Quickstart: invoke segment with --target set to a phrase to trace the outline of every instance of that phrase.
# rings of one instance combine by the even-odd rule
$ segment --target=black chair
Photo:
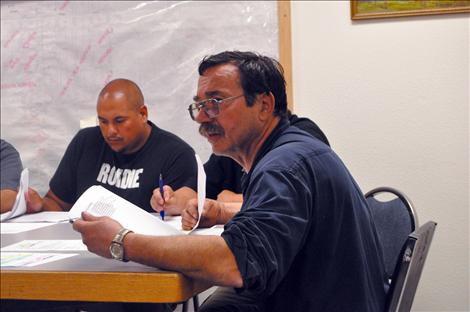
[[[386,312],[405,311],[410,311],[419,281],[424,265],[431,243],[437,222],[429,221],[417,230],[410,234],[402,248],[392,279],[391,285],[387,294],[386,307]]]
[[[377,232],[378,238],[382,248],[386,273],[390,281],[391,280],[399,255],[400,251],[408,236],[412,232],[418,227],[418,222],[416,213],[411,202],[404,193],[396,189],[388,187],[379,187],[370,191],[365,194]],[[382,201],[383,196],[388,198]]]
[[[199,308],[199,304],[198,295],[194,295],[192,299],[193,299],[193,304],[194,312],[197,312]],[[182,303],[182,312],[187,312],[188,310],[188,304],[189,300],[188,300]]]

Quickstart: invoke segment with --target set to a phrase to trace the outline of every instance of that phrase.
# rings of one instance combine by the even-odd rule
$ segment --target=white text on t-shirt
[[[135,188],[139,188],[139,181],[140,175],[143,171],[143,168],[137,169],[125,169],[117,168],[106,163],[103,163],[97,178],[97,181],[106,184],[117,187],[122,189]]]

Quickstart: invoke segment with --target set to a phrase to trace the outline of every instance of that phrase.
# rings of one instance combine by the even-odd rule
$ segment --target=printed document
[[[0,267],[30,267],[47,263],[78,255],[79,254],[68,254],[46,253],[38,253],[16,252],[2,252],[0,255],[1,260]]]
[[[215,225],[209,228],[196,228],[190,231],[186,231],[182,229],[181,216],[165,216],[165,223],[168,224],[178,230],[185,233],[195,235],[215,235],[220,236],[224,229],[224,225],[223,224],[217,225]]]
[[[33,230],[48,226],[54,224],[52,223],[17,223],[5,222],[1,224],[0,229],[0,233],[3,234],[12,234],[24,232]]]
[[[42,223],[40,222],[49,223],[60,223],[69,222],[68,211],[43,211],[37,213],[27,214],[16,217],[7,221],[9,223]]]
[[[175,235],[180,235],[184,234],[161,220],[155,216],[149,213],[130,202],[106,189],[101,186],[96,185],[90,187],[84,192],[73,206],[69,212],[69,218],[73,220],[81,218],[82,211],[86,211],[95,216],[107,216],[117,221],[124,227],[140,234],[164,236]]]
[[[37,251],[86,251],[87,249],[86,244],[85,246],[81,240],[23,240],[23,241],[1,248],[1,252],[8,251],[22,251],[26,252]]]
[[[92,186],[83,193],[73,206],[69,212],[69,219],[73,220],[81,218],[81,212],[86,211],[95,216],[107,216],[119,222],[122,226],[135,232],[141,234],[159,236],[165,236],[191,234],[197,226],[201,217],[205,198],[205,181],[206,177],[202,163],[198,155],[195,155],[198,165],[198,205],[199,217],[196,227],[191,231],[181,231],[163,221],[159,218],[142,209],[130,202],[99,185]]]

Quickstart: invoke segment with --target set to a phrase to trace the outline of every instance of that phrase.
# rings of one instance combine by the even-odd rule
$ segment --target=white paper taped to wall
[[[90,117],[96,114],[96,100],[103,85],[115,78],[127,78],[136,82],[142,89],[149,112],[149,118],[160,127],[176,134],[188,142],[205,162],[210,153],[210,146],[198,133],[196,124],[189,117],[187,108],[196,91],[198,75],[197,66],[204,56],[226,50],[252,50],[278,58],[278,28],[277,5],[276,1],[113,1],[1,1],[1,129],[2,137],[13,143],[20,152],[24,165],[30,168],[31,185],[43,194],[47,191],[49,182],[69,142],[81,126],[80,121],[88,121]]]

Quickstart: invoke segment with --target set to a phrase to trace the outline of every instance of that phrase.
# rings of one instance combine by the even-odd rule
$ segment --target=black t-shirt
[[[228,190],[238,194],[242,192],[240,180],[243,174],[243,168],[235,161],[228,157],[211,154],[210,158],[204,165],[204,167],[207,179],[206,186],[206,197],[212,199],[216,199],[218,194],[224,190]],[[308,133],[329,146],[328,140],[326,136],[318,126],[312,120],[292,114],[288,116],[290,124]]]
[[[150,201],[153,190],[159,186],[159,177],[161,173],[165,184],[176,190],[184,186],[197,190],[197,165],[193,149],[185,142],[175,135],[160,128],[149,122],[152,128],[148,140],[140,150],[132,154],[123,154],[114,152],[107,144],[102,136],[99,127],[86,128],[79,131],[69,145],[55,173],[50,182],[50,188],[52,192],[65,202],[72,204],[92,185],[100,185],[149,212],[153,211],[150,205]]]

